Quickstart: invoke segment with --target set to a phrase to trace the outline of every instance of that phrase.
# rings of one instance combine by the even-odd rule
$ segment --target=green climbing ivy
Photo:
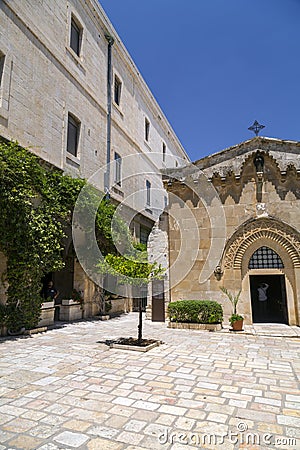
[[[41,163],[40,159],[32,153],[14,142],[0,142],[0,225],[1,229],[0,238],[0,250],[7,256],[7,267],[6,280],[8,284],[7,294],[8,298],[5,308],[1,315],[9,329],[17,330],[23,327],[29,329],[35,327],[39,320],[42,300],[41,295],[41,279],[47,273],[60,270],[64,264],[62,257],[62,242],[66,234],[66,230],[71,227],[73,209],[79,193],[85,184],[85,180],[73,178],[64,174],[58,169],[47,167]],[[114,246],[111,233],[111,222],[116,207],[104,199],[99,206],[96,218],[96,236],[104,254],[114,251]],[[129,241],[129,235],[124,224],[120,220],[117,229],[122,237]]]

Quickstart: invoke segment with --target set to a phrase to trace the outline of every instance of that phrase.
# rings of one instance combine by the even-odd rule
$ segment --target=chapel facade
[[[169,270],[169,295],[163,308],[167,312],[167,302],[185,299],[196,299],[215,300],[223,304],[225,320],[232,314],[231,305],[219,287],[224,287],[236,295],[240,289],[241,294],[237,312],[245,317],[245,324],[260,323],[283,323],[291,325],[300,325],[300,289],[300,142],[261,137],[257,137],[197,161],[183,168],[165,171],[164,178],[169,197],[168,220]],[[266,287],[266,308],[261,309],[259,290],[262,286]],[[156,308],[153,302],[152,310]]]

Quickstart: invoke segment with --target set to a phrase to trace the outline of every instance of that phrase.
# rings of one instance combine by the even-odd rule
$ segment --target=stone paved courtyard
[[[90,321],[75,323],[29,337],[0,339],[1,360],[0,365],[0,449],[28,449],[51,450],[66,449],[109,450],[169,449],[180,450],[200,448],[221,449],[300,448],[300,395],[297,377],[300,371],[298,330],[288,331],[284,337],[262,335],[258,332],[263,326],[258,327],[255,334],[232,334],[226,331],[213,333],[204,331],[171,330],[164,324],[145,321],[144,336],[162,340],[164,344],[146,353],[108,348],[104,340],[136,335],[137,314],[133,313],[106,322]]]

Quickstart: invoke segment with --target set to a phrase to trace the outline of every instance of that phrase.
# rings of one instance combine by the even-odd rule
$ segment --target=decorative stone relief
[[[266,217],[268,216],[267,207],[265,203],[257,203],[256,208],[256,213],[257,217]]]

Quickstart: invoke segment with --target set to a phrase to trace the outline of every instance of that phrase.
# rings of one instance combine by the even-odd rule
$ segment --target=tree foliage
[[[36,326],[39,320],[42,300],[41,295],[41,278],[47,273],[59,270],[64,266],[62,255],[62,242],[66,234],[66,230],[71,227],[73,209],[78,196],[86,182],[82,179],[73,178],[52,167],[43,165],[37,156],[15,143],[0,142],[0,224],[1,228],[0,241],[0,251],[7,256],[7,265],[6,280],[8,284],[8,299],[3,316],[7,325],[10,329],[29,328]],[[112,240],[110,224],[116,208],[105,199],[100,205],[94,222],[90,227],[96,227],[96,236],[105,253],[113,251],[114,247]],[[124,227],[120,226],[120,233],[124,234]]]
[[[228,289],[223,286],[219,288],[227,297],[231,303],[233,308],[233,315],[237,315],[237,305],[239,301],[241,293],[241,290],[239,290],[237,294],[231,293],[233,292],[228,291]]]
[[[135,286],[141,286],[149,283],[153,279],[160,279],[165,271],[155,263],[149,263],[147,259],[147,253],[145,244],[135,243],[137,244],[132,243],[131,250],[123,255],[116,253],[108,253],[103,260],[98,265],[99,272],[103,274],[108,274],[117,277],[119,284],[127,284]]]

